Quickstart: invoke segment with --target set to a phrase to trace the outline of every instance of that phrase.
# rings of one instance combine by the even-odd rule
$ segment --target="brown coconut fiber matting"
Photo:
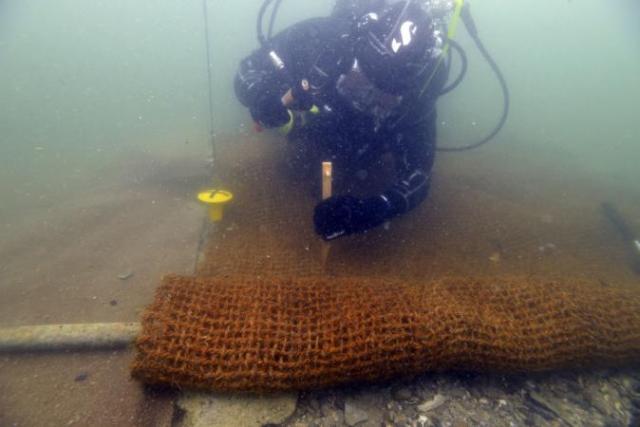
[[[602,216],[598,206],[604,197],[611,198],[631,220],[640,217],[631,197],[570,173],[546,158],[543,171],[526,152],[480,150],[469,156],[443,157],[437,160],[432,193],[420,208],[384,227],[333,242],[325,266],[321,261],[321,246],[310,220],[317,197],[308,182],[290,178],[282,164],[287,152],[283,141],[263,135],[219,141],[217,183],[234,192],[234,201],[226,210],[225,219],[208,230],[194,277],[169,276],[164,279],[151,306],[146,311],[133,370],[134,376],[146,382],[217,390],[270,390],[307,389],[429,371],[460,370],[514,372],[624,365],[640,361],[640,297],[638,277],[629,268],[620,236]],[[368,192],[383,183],[362,183]],[[335,192],[359,191],[337,185]]]
[[[517,278],[479,281],[467,279],[444,279],[421,284],[409,284],[391,280],[362,278],[246,279],[203,278],[168,276],[164,280],[145,316],[133,370],[134,376],[146,382],[201,389],[262,391],[312,389],[357,381],[368,381],[428,371],[459,370],[502,372],[543,371],[555,369],[627,365],[640,361],[640,299],[637,293],[588,284],[529,281]]]
[[[284,141],[262,134],[252,137],[236,137],[227,143],[219,139],[216,183],[234,192],[234,201],[226,208],[225,219],[210,230],[196,273],[200,276],[242,275],[268,277],[299,277],[324,275],[432,279],[451,276],[492,277],[503,275],[531,275],[575,278],[640,289],[640,277],[629,268],[624,244],[617,231],[602,215],[599,203],[608,199],[619,208],[634,230],[640,230],[640,194],[628,194],[563,169],[546,158],[543,163],[534,163],[532,153],[518,154],[503,148],[504,153],[480,150],[471,155],[441,155],[436,160],[432,188],[427,200],[415,210],[365,234],[346,237],[333,241],[326,265],[321,264],[321,244],[313,229],[313,208],[319,201],[319,187],[312,182],[291,177],[284,164],[288,153]],[[337,167],[335,193],[371,194],[386,186],[383,178],[393,176],[386,164],[374,165],[369,177],[383,176],[382,180],[348,180],[349,186],[342,185],[341,172]]]

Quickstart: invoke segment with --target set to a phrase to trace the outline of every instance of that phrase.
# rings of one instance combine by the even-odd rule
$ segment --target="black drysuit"
[[[291,26],[270,40],[269,45],[255,51],[241,62],[235,81],[236,94],[240,101],[249,108],[253,119],[263,127],[278,127],[295,117],[293,131],[289,133],[289,140],[294,152],[292,161],[318,173],[320,160],[332,160],[335,164],[334,170],[355,172],[365,168],[386,152],[392,153],[396,172],[396,181],[380,194],[374,194],[362,199],[339,194],[316,206],[314,218],[316,231],[327,240],[372,228],[414,208],[424,200],[428,192],[435,152],[436,126],[435,102],[446,80],[446,67],[437,67],[438,59],[434,58],[429,82],[421,97],[419,89],[403,95],[401,104],[389,115],[378,117],[357,110],[338,93],[335,82],[349,70],[354,62],[352,28],[352,21],[335,16],[310,19]],[[304,105],[297,106],[306,111],[313,105],[313,112],[290,115],[280,100],[288,89],[298,87],[303,79],[309,82],[309,90],[304,93]],[[271,49],[284,61],[286,71],[278,70],[269,58]]]

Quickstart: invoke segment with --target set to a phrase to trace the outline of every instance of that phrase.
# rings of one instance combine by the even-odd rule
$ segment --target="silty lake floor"
[[[89,188],[76,188],[70,192],[59,191],[55,200],[46,200],[37,208],[16,206],[13,215],[3,218],[3,241],[0,249],[1,273],[0,326],[58,323],[77,323],[137,321],[144,306],[150,301],[159,278],[169,270],[192,274],[204,212],[192,196],[195,189],[208,181],[208,170],[204,161],[187,157],[167,158],[131,153],[100,173],[99,179],[88,175]],[[0,355],[0,426],[88,425],[127,426],[162,425],[162,420],[171,420],[173,393],[146,391],[128,376],[132,353],[127,351],[54,354]]]
[[[604,281],[607,285],[632,287],[640,284],[628,267],[620,238],[599,212],[600,200],[613,201],[629,220],[640,217],[640,197],[613,178],[583,175],[564,168],[560,160],[546,164],[525,152],[492,149],[458,156],[439,156],[432,192],[424,207],[425,217],[401,220],[374,238],[385,246],[368,248],[358,256],[357,241],[337,242],[330,255],[332,272],[392,274],[399,264],[405,274],[527,274],[570,275]],[[207,170],[200,160],[161,159],[151,162],[145,158],[126,161],[115,176],[103,179],[104,187],[65,195],[47,210],[30,211],[12,218],[9,236],[2,248],[3,295],[0,319],[3,325],[136,320],[142,308],[150,301],[161,274],[172,272],[189,274],[193,269],[204,213],[191,196],[207,179]],[[601,372],[512,379],[482,376],[427,375],[411,381],[303,394],[286,425],[413,425],[456,425],[505,422],[552,423],[559,425],[626,425],[637,406],[638,371]],[[0,357],[0,424],[35,425],[83,424],[106,425],[138,425],[171,422],[173,395],[145,391],[128,377],[129,352],[106,354],[4,356]],[[239,218],[250,218],[250,210],[241,210],[246,182],[230,180],[227,184],[239,197],[239,204],[228,211],[226,222],[208,236],[209,245],[200,258],[201,274],[215,274],[224,263],[213,269],[201,260],[222,260],[215,253],[216,233],[224,232],[238,250],[235,256],[250,264],[227,263],[225,269],[274,268],[276,253],[247,257],[240,254],[257,241],[252,229],[269,234],[269,228],[250,222],[244,227]],[[306,229],[309,251],[287,236],[284,247],[269,237],[251,250],[297,248],[305,260],[297,269],[315,264],[315,237]],[[238,152],[235,159],[259,164],[265,153],[254,149],[255,137],[231,139]],[[401,264],[387,262],[384,255],[394,248],[406,258]],[[286,226],[302,227],[309,217],[301,216]],[[415,230],[428,229],[416,247]],[[394,232],[404,233],[401,241],[387,237]],[[288,273],[290,266],[280,264],[280,273]],[[424,262],[417,264],[416,248]],[[251,212],[264,216],[259,207]]]

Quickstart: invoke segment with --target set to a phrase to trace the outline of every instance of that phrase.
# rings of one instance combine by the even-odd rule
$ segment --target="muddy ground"
[[[634,228],[640,230],[640,192],[611,176],[592,176],[588,172],[568,168],[565,157],[542,156],[533,149],[510,149],[498,146],[471,153],[438,156],[431,197],[419,210],[374,232],[333,243],[326,268],[319,263],[319,243],[309,225],[316,194],[302,182],[290,182],[278,173],[280,142],[263,135],[222,140],[224,164],[217,177],[238,195],[223,224],[203,235],[204,210],[193,199],[194,192],[208,181],[208,170],[200,159],[128,157],[98,182],[11,214],[4,220],[0,262],[1,282],[0,325],[137,320],[162,275],[168,272],[192,274],[201,238],[208,240],[199,257],[198,274],[274,274],[278,275],[337,274],[414,276],[516,274],[573,277],[600,282],[607,286],[640,287],[618,233],[602,215],[600,202],[613,201]],[[521,378],[509,383],[494,377],[427,376],[393,383],[303,394],[286,425],[494,425],[499,418],[507,425],[623,425],[631,421],[637,402],[638,371],[563,374],[557,377]],[[148,390],[128,378],[129,352],[81,354],[0,355],[0,425],[167,425],[172,423],[174,394],[161,390]],[[570,419],[571,406],[561,406],[568,393],[578,397],[579,417]]]
[[[137,321],[143,308],[150,300],[160,277],[170,271],[192,274],[205,211],[192,197],[197,188],[207,182],[209,173],[205,162],[191,157],[159,157],[143,153],[131,153],[87,179],[87,184],[71,191],[62,191],[29,204],[32,199],[3,216],[0,252],[0,326],[41,324]],[[152,426],[166,424],[172,415],[171,393],[145,390],[129,378],[129,365],[133,354],[126,352],[8,355],[0,353],[0,426],[59,426],[63,425]]]

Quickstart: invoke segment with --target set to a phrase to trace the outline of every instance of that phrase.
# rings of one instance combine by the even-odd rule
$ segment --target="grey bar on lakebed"
[[[140,323],[134,322],[127,323],[102,323],[37,325],[0,328],[0,353],[15,352],[50,351],[85,350],[108,350],[126,348],[135,340],[141,329]]]

